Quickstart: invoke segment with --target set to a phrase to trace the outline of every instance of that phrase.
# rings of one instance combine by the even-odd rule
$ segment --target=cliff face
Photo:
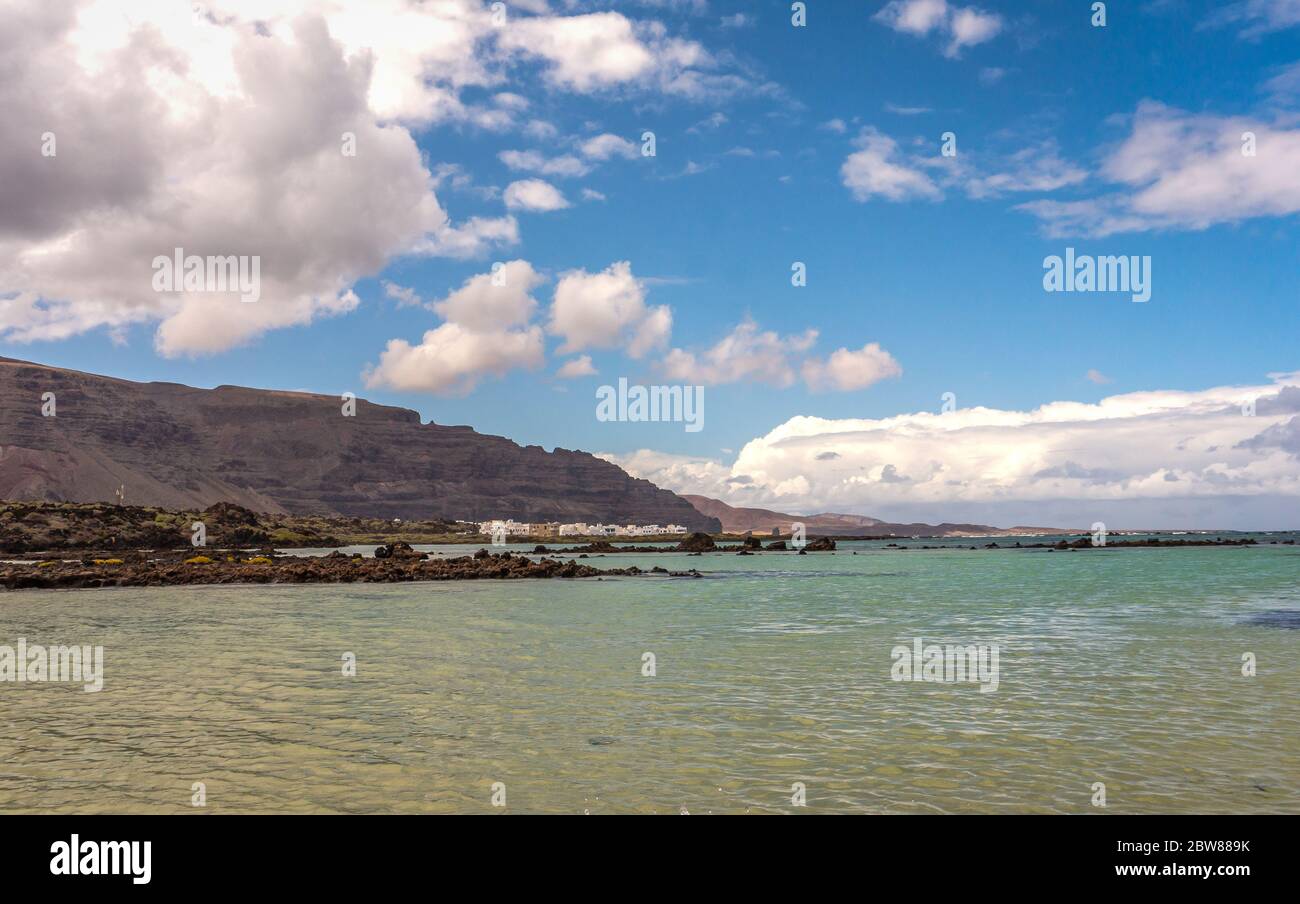
[[[719,520],[701,514],[684,499],[584,452],[522,447],[505,438],[479,434],[468,427],[421,424],[417,412],[356,400],[355,417],[344,417],[337,397],[223,386],[208,390],[167,383],[136,383],[0,357],[0,498],[54,501],[111,501],[122,484],[129,504],[193,510],[224,500],[265,512],[415,519],[491,519],[681,524],[695,530],[719,531]],[[55,417],[42,416],[43,393],[54,393]]]

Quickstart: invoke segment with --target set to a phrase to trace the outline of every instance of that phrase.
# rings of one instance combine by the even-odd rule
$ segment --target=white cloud
[[[1274,375],[1272,384],[1220,387],[1194,392],[1152,391],[1111,396],[1095,404],[1054,401],[1029,412],[967,407],[945,414],[921,412],[880,419],[827,419],[799,415],[746,444],[729,467],[716,461],[642,452],[632,456],[611,456],[632,473],[679,492],[698,492],[739,505],[782,507],[799,511],[922,511],[930,513],[1030,511],[1033,505],[1071,502],[1071,522],[1051,526],[1086,527],[1106,503],[1228,500],[1226,506],[1186,508],[1203,522],[1209,516],[1220,520],[1204,526],[1221,527],[1240,498],[1275,500],[1276,518],[1293,521],[1295,497],[1300,496],[1300,373]],[[1242,404],[1254,400],[1256,416],[1243,416]],[[1150,505],[1142,511],[1167,511]]]
[[[514,260],[494,267],[493,272],[476,275],[466,280],[460,288],[442,299],[433,301],[429,306],[444,319],[481,332],[489,331],[499,327],[512,327],[528,323],[537,307],[537,303],[531,295],[532,290],[543,281],[543,277],[535,271],[528,261]]]
[[[594,201],[599,202],[607,200],[606,196],[602,193],[596,190],[585,188],[581,192],[583,200],[588,201]]]
[[[802,371],[805,381],[810,388],[849,391],[864,389],[883,379],[901,375],[903,369],[893,357],[876,343],[870,343],[857,350],[841,348],[832,353],[825,361],[811,359],[803,363]]]
[[[465,259],[481,257],[491,247],[513,245],[519,242],[518,224],[513,216],[499,217],[473,217],[458,226],[445,226],[426,236],[412,247],[412,253]]]
[[[854,143],[860,148],[847,158],[841,168],[841,179],[857,201],[868,201],[877,195],[893,202],[917,198],[939,199],[943,194],[929,176],[921,170],[900,160],[897,142],[872,127],[864,129]]]
[[[516,368],[536,369],[544,364],[544,340],[541,328],[530,323],[538,304],[530,293],[543,280],[526,260],[513,260],[492,271],[468,278],[459,289],[428,305],[446,321],[425,333],[417,346],[402,339],[390,339],[376,366],[368,367],[363,376],[366,386],[450,394],[470,393],[485,375],[501,376]]]
[[[522,330],[481,333],[455,323],[445,323],[435,329],[426,332],[419,344],[414,346],[402,339],[389,340],[376,367],[367,369],[363,376],[367,388],[386,387],[402,391],[415,391],[445,394],[464,394],[472,391],[483,376],[490,374],[501,376],[513,369],[541,367],[544,359],[544,343],[541,329],[535,326]]]
[[[946,0],[892,0],[876,14],[875,19],[898,31],[920,36],[924,36],[933,30],[942,28],[947,20],[949,12]]]
[[[1086,378],[1091,382],[1095,384],[1102,385],[1112,383],[1112,379],[1096,369],[1089,369],[1086,374]]]
[[[557,376],[567,379],[596,375],[597,371],[589,355],[582,355],[565,362],[557,372]]]
[[[593,274],[580,269],[562,275],[557,285],[547,331],[564,339],[559,353],[567,354],[589,348],[606,348],[623,347],[631,357],[638,358],[666,343],[671,332],[672,314],[668,306],[648,307],[645,303],[645,285],[632,274],[630,262],[624,261],[612,264],[602,272]]]
[[[508,208],[532,211],[545,212],[563,209],[571,206],[561,192],[548,182],[536,179],[512,182],[504,191],[504,199]]]
[[[597,160],[607,160],[613,157],[621,157],[627,159],[635,159],[639,154],[637,147],[631,141],[611,133],[604,133],[586,140],[581,144],[580,149],[584,156]]]
[[[917,106],[902,106],[889,102],[885,102],[884,109],[888,112],[898,115],[910,116],[921,115],[933,112],[932,108]]]
[[[1048,192],[1083,182],[1089,176],[1086,170],[1061,158],[1054,143],[1044,142],[1023,148],[999,163],[1002,169],[994,169],[982,175],[973,167],[958,166],[953,168],[952,177],[970,197],[978,199],[993,198],[1010,192]]]
[[[896,202],[916,199],[941,200],[946,188],[958,188],[974,199],[994,198],[1011,192],[1047,192],[1082,182],[1088,177],[1087,171],[1061,158],[1054,143],[1047,141],[1025,147],[1000,160],[987,153],[954,157],[906,155],[895,140],[872,127],[864,127],[854,142],[860,149],[849,156],[841,168],[841,180],[857,200],[865,202],[877,197]]]
[[[619,12],[605,11],[565,17],[543,17],[514,20],[498,34],[498,46],[510,54],[540,60],[545,64],[545,78],[555,87],[585,93],[626,86],[702,99],[735,93],[751,87],[745,78],[734,73],[720,72],[718,62],[700,43],[669,36],[665,27],[659,22],[634,22]]]
[[[535,150],[522,151],[518,150],[505,150],[498,154],[499,159],[510,169],[560,177],[580,177],[590,172],[590,166],[573,155],[562,155],[550,158]]]
[[[954,11],[950,24],[950,42],[945,52],[946,56],[954,57],[958,55],[963,47],[972,46],[985,42],[993,38],[1002,30],[1003,22],[1000,16],[988,13],[972,8],[962,8]]]
[[[386,296],[397,301],[399,308],[421,305],[421,300],[413,288],[402,286],[384,279],[382,283]]]
[[[654,450],[642,449],[626,454],[599,452],[593,454],[619,466],[633,476],[648,480],[658,486],[681,492],[704,495],[713,498],[726,499],[735,485],[731,483],[732,467],[713,459],[659,452]]]
[[[423,158],[409,130],[451,123],[498,131],[516,127],[531,105],[512,83],[535,84],[531,61],[540,63],[552,88],[703,96],[748,85],[696,42],[673,37],[662,23],[614,14],[530,17],[512,3],[509,28],[495,28],[491,8],[478,0],[328,0],[204,0],[196,13],[184,2],[121,3],[116,0],[12,0],[0,7],[0,54],[6,62],[0,88],[0,340],[54,340],[101,327],[120,339],[131,324],[157,324],[155,345],[165,356],[219,352],[271,330],[350,312],[358,304],[352,286],[403,254],[473,257],[520,239],[515,218],[484,216],[454,222],[435,195],[440,178],[466,184]],[[150,288],[150,261],[178,247],[192,254],[259,256],[261,263],[261,301],[245,305],[209,294],[157,293]],[[587,171],[577,157],[559,163],[543,160],[544,176]],[[46,130],[57,136],[58,157],[41,157],[31,149]],[[554,136],[554,127],[536,118],[523,128],[534,137]],[[343,154],[344,135],[355,136],[356,156]],[[84,153],[85,148],[113,148],[113,154]],[[550,7],[528,0],[534,13]]]
[[[951,7],[946,0],[892,0],[872,18],[896,31],[920,37],[934,33],[946,36],[948,40],[944,53],[948,57],[957,57],[963,48],[983,43],[995,37],[1003,30],[1004,21],[998,14],[985,12],[974,7]]]
[[[1241,24],[1243,37],[1254,38],[1270,32],[1300,26],[1300,3],[1295,0],[1239,0],[1222,6],[1209,18],[1207,25]]]
[[[309,15],[291,20],[267,13],[260,30],[243,18],[249,5],[217,4],[212,20],[193,21],[187,4],[134,4],[128,17],[113,3],[46,4],[19,1],[0,8],[0,31],[9,63],[0,89],[6,127],[0,142],[0,335],[11,341],[58,339],[100,327],[115,332],[132,323],[157,323],[155,344],[162,355],[217,353],[270,330],[352,311],[358,302],[350,286],[400,254],[472,255],[518,239],[513,219],[484,219],[454,225],[434,195],[434,180],[408,130],[380,119],[374,108],[388,70],[333,37],[334,20]],[[180,247],[188,254],[259,257],[262,298],[251,305],[214,293],[157,293],[151,287],[151,261]],[[58,156],[41,158],[22,135],[56,134]],[[357,156],[343,154],[344,133],[356,137]],[[112,155],[83,152],[88,147],[115,149]]]
[[[551,123],[547,121],[538,119],[533,119],[526,124],[523,131],[526,136],[539,140],[547,140],[555,137],[558,133],[558,129]]]
[[[697,122],[688,128],[687,132],[693,134],[701,134],[708,131],[716,130],[729,123],[729,119],[723,112],[716,111],[704,119]]]
[[[496,105],[505,109],[518,112],[523,111],[528,109],[530,105],[528,99],[518,94],[511,92],[501,92],[494,95],[492,99]]]
[[[795,358],[808,352],[817,339],[817,330],[810,329],[799,335],[782,336],[773,331],[762,331],[753,320],[746,318],[714,346],[698,354],[678,348],[672,349],[661,364],[667,378],[690,383],[716,385],[744,381],[758,382],[786,388],[795,382],[800,367]]]
[[[1263,86],[1266,92],[1278,98],[1300,97],[1300,60],[1279,68],[1275,73]]]
[[[1100,174],[1124,190],[1073,202],[1035,201],[1020,206],[1043,220],[1050,234],[1102,236],[1120,232],[1160,229],[1204,229],[1215,224],[1259,217],[1292,215],[1300,211],[1300,130],[1250,117],[1189,113],[1146,100],[1137,107],[1129,136],[1106,158]],[[1245,132],[1255,134],[1256,156],[1242,154]]]
[[[841,347],[824,360],[809,354],[818,337],[818,331],[811,328],[800,334],[784,335],[762,329],[751,319],[747,318],[734,327],[728,335],[711,347],[699,353],[673,348],[660,364],[666,378],[711,386],[739,382],[755,382],[784,388],[793,385],[801,375],[809,389],[844,391],[863,389],[882,379],[901,374],[901,368],[889,353],[873,342],[856,351]]]

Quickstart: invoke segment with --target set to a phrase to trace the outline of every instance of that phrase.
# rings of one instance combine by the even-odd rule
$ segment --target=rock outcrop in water
[[[138,383],[0,357],[0,499],[112,503],[121,487],[127,503],[179,510],[203,509],[217,502],[232,502],[257,512],[413,519],[449,519],[682,524],[693,530],[719,531],[720,521],[700,513],[685,500],[586,452],[520,446],[505,438],[480,434],[469,427],[422,423],[417,412],[355,399],[355,416],[344,416],[339,397],[228,386],[202,390],[172,383]]]

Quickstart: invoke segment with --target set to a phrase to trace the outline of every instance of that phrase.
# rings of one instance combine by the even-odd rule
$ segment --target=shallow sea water
[[[612,555],[583,560],[598,567],[699,568],[706,576],[334,586],[218,587],[13,592],[0,595],[0,642],[103,644],[104,690],[88,694],[78,685],[0,683],[0,812],[666,813],[823,812],[1300,813],[1300,547],[1085,550],[887,550],[878,543],[843,543],[836,554]],[[998,689],[984,694],[976,684],[891,680],[892,649],[925,642],[999,645]],[[357,677],[342,676],[342,654],[355,653]],[[1094,782],[1106,784],[1106,808],[1092,806]],[[506,808],[490,804],[495,782],[506,785]],[[191,806],[194,782],[206,786],[206,807]],[[806,787],[807,808],[792,806],[793,784]],[[654,653],[656,676],[642,676],[644,653]],[[1257,675],[1242,676],[1244,653],[1255,656]],[[466,547],[434,547],[437,554],[465,554]]]

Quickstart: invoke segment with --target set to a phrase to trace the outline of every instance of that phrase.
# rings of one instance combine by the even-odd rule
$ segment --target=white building
[[[523,523],[517,522],[512,519],[499,519],[491,521],[479,522],[479,532],[484,535],[491,535],[498,531],[503,530],[507,536],[514,535],[531,535],[533,526],[529,523]]]
[[[669,525],[662,527],[656,524],[646,525],[629,524],[625,525],[590,524],[583,522],[561,524],[559,528],[559,536],[608,536],[635,537],[669,535],[687,533],[686,528],[680,525]]]

